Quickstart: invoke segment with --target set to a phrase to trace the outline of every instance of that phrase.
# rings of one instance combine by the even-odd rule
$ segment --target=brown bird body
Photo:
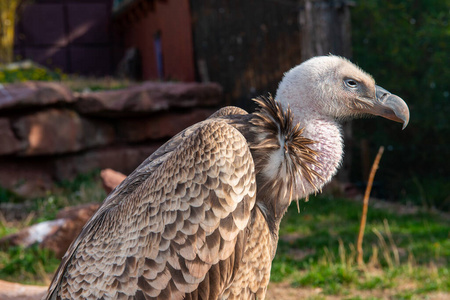
[[[332,56],[313,59],[289,71],[281,83],[277,95],[282,102],[277,102],[270,97],[258,99],[259,109],[253,115],[234,107],[223,108],[206,120],[188,128],[170,140],[147,159],[111,193],[68,250],[49,289],[46,299],[263,299],[269,282],[271,263],[276,251],[280,221],[292,200],[304,197],[319,190],[336,171],[342,156],[342,141],[337,119],[371,112],[406,124],[410,116],[405,103],[387,92],[381,94],[370,77],[346,60]],[[322,77],[311,85],[303,86],[305,81],[317,75]],[[361,90],[354,90],[353,83],[362,85]],[[379,98],[386,100],[378,105]],[[321,84],[329,79],[329,85]]]

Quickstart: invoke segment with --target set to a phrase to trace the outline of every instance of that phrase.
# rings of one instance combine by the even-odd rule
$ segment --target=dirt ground
[[[402,290],[408,289],[408,286],[397,288],[394,290],[383,290],[377,289],[370,291],[365,291],[355,290],[344,296],[328,295],[322,294],[322,289],[318,288],[296,288],[289,285],[290,283],[282,282],[280,283],[270,283],[266,296],[266,300],[291,300],[306,299],[310,298],[315,299],[335,300],[342,299],[346,299],[359,296],[364,299],[373,297],[381,299],[393,299],[394,296]],[[450,294],[448,293],[436,292],[438,293],[430,293],[411,299],[443,300],[450,300]]]
[[[280,283],[270,283],[266,297],[266,300],[287,300],[310,299],[320,299],[331,300],[346,299],[359,296],[364,299],[374,297],[380,299],[392,299],[395,294],[402,290],[405,290],[412,287],[406,285],[394,290],[384,290],[360,291],[355,290],[344,296],[335,296],[337,295],[327,296],[322,294],[322,289],[318,288],[295,288],[291,286],[286,282],[282,282]],[[4,281],[0,280],[0,300],[39,300],[47,290],[48,287],[24,285]],[[437,293],[433,293],[417,297],[412,299],[442,300],[446,300],[450,299],[450,294],[441,292]]]

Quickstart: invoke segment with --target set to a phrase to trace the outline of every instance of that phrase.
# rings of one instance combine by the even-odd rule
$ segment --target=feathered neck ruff
[[[318,153],[309,147],[314,141],[303,136],[302,124],[293,124],[293,116],[289,107],[284,111],[280,103],[275,101],[271,95],[267,97],[260,97],[253,100],[260,106],[252,115],[250,122],[254,137],[250,143],[250,148],[253,154],[258,182],[258,199],[262,201],[260,207],[265,215],[274,213],[273,220],[281,220],[291,201],[306,197],[312,192],[320,191],[316,184],[324,179],[320,176],[321,165],[317,160]]]

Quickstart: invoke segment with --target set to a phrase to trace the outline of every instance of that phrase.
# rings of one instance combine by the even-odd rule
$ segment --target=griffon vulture
[[[271,263],[276,251],[280,221],[292,200],[303,198],[317,191],[335,174],[342,159],[343,149],[342,133],[338,121],[369,114],[381,116],[407,125],[410,111],[403,100],[376,85],[372,77],[345,59],[332,55],[312,58],[287,72],[280,83],[274,100],[270,96],[257,99],[258,109],[250,114],[236,107],[225,107],[206,120],[190,127],[175,136],[150,156],[110,194],[68,250],[55,276],[45,299],[264,299],[270,275]]]

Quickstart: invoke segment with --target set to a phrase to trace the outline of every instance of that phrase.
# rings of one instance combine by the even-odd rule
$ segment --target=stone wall
[[[28,82],[0,86],[0,186],[14,190],[17,194],[28,195],[50,188],[54,181],[73,178],[77,174],[84,173],[100,168],[111,168],[128,174],[141,162],[169,138],[188,126],[206,118],[220,106],[222,97],[221,87],[216,84],[144,82],[126,89],[110,91],[73,93],[64,85],[53,82]]]

